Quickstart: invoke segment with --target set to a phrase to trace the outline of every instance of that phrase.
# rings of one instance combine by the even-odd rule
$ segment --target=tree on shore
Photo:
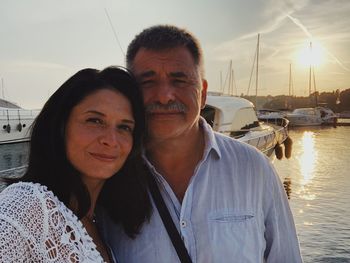
[[[254,96],[241,96],[247,99],[254,103],[257,103],[256,108],[259,109],[267,109],[278,110],[285,109],[292,110],[296,108],[313,107],[317,105],[322,106],[327,106],[335,112],[350,111],[350,89],[347,89],[340,92],[339,90],[331,92],[314,93],[307,97],[300,97],[283,95],[273,96],[270,95],[266,96],[258,96],[257,98]]]

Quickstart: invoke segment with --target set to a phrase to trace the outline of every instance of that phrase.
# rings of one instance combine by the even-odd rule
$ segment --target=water
[[[274,160],[274,164],[284,183],[289,196],[301,245],[301,250],[305,263],[324,262],[335,263],[350,262],[350,143],[350,127],[317,127],[319,128],[296,129],[290,131],[290,135],[293,140],[293,151],[291,159]],[[27,162],[28,144],[0,145],[0,170],[8,169],[17,166],[21,166]]]
[[[0,171],[1,171],[15,167],[21,166],[25,165],[28,161],[28,155],[29,145],[28,141],[23,143],[8,144],[4,144],[0,145]]]
[[[290,135],[293,140],[293,150],[292,157],[281,161],[275,160],[274,164],[283,181],[290,198],[290,204],[293,212],[301,246],[302,255],[305,263],[318,262],[350,262],[350,146],[349,141],[350,127],[317,127],[319,128],[296,129],[290,131]]]

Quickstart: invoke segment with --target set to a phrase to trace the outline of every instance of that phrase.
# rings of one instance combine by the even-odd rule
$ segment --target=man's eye
[[[174,82],[181,83],[185,83],[186,81],[182,79],[175,79]]]
[[[181,86],[183,86],[187,84],[187,81],[182,79],[177,79],[173,80],[174,85]]]
[[[141,81],[140,84],[141,87],[149,87],[153,85],[154,83],[154,81],[152,80],[143,80],[145,81]]]

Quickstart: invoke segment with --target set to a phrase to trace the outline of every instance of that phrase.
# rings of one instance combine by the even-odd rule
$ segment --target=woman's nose
[[[102,143],[104,145],[112,147],[118,146],[119,142],[119,136],[116,130],[117,129],[111,128],[107,128],[100,137],[100,143]]]

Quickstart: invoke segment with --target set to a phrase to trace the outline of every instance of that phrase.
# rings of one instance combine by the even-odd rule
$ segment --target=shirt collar
[[[203,129],[205,140],[205,147],[203,157],[203,159],[207,158],[207,156],[212,149],[217,155],[219,159],[220,157],[221,159],[221,151],[218,145],[217,140],[215,136],[215,132],[212,129],[212,128],[203,117],[200,117],[199,122],[200,125]]]
[[[205,142],[205,146],[203,155],[203,159],[206,159],[209,153],[210,153],[212,149],[216,154],[218,158],[221,158],[221,151],[218,145],[217,140],[215,136],[215,132],[212,129],[212,128],[206,121],[203,117],[200,117],[199,122],[200,127],[203,129]],[[155,169],[154,167],[147,158],[145,149],[143,146],[142,155],[142,156],[145,161],[150,168]]]

